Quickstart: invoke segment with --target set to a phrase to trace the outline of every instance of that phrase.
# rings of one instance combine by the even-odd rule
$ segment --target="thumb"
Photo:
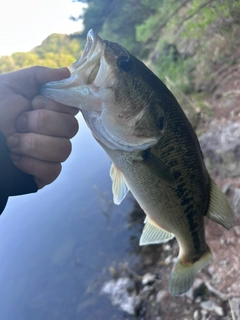
[[[70,71],[66,67],[58,69],[49,68],[45,67],[35,66],[16,71],[3,75],[7,83],[8,88],[12,90],[15,94],[18,94],[30,100],[39,93],[40,86],[47,82],[60,80],[66,78],[70,77]]]
[[[63,80],[61,79],[68,78],[70,75],[70,71],[65,67],[57,69],[35,66],[37,67],[33,67],[29,68],[29,70],[35,77],[37,83],[35,84],[37,85],[52,81]]]

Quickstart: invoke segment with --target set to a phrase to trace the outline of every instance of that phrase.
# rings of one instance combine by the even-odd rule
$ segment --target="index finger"
[[[40,95],[35,97],[34,98],[32,101],[32,109],[34,110],[41,109],[45,109],[54,111],[62,113],[66,113],[70,114],[74,116],[79,112],[79,109],[73,107],[67,106],[52,100]]]

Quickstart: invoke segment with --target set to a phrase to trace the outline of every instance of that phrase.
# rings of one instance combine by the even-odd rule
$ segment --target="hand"
[[[55,180],[61,171],[61,162],[65,161],[71,152],[71,144],[70,139],[78,132],[78,123],[74,116],[77,114],[78,110],[71,107],[65,106],[41,96],[37,96],[40,85],[49,81],[60,80],[69,76],[70,74],[67,68],[59,69],[52,69],[41,67],[33,67],[6,74],[0,75],[0,130],[6,137],[12,160],[19,169],[34,176],[35,181],[40,189]]]

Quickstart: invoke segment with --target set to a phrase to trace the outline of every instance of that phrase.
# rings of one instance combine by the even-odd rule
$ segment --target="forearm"
[[[33,176],[27,174],[18,169],[12,162],[9,156],[9,151],[6,142],[5,136],[0,132],[0,215],[4,209],[7,202],[9,196],[13,196],[36,192],[38,188],[34,180]]]

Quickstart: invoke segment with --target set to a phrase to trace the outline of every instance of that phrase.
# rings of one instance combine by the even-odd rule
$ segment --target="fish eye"
[[[131,70],[132,66],[132,61],[130,57],[126,57],[122,56],[121,58],[120,56],[117,62],[120,69],[125,72],[129,72]]]

